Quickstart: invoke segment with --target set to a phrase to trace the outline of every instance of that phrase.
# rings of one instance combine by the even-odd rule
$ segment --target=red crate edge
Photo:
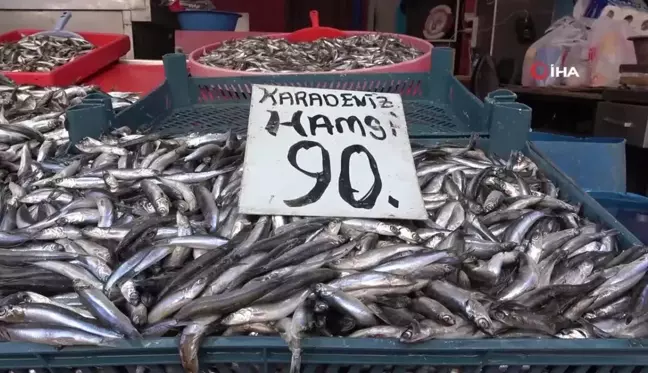
[[[89,53],[74,60],[49,72],[0,72],[11,79],[20,84],[32,84],[40,86],[64,86],[77,84],[106,66],[116,61],[129,52],[131,45],[129,37],[121,34],[96,33],[86,32],[79,32],[80,35],[97,47]],[[19,40],[24,35],[29,35],[44,30],[28,29],[19,29],[0,35],[0,42]]]

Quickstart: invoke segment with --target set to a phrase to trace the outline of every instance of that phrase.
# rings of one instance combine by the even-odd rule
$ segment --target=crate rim
[[[344,355],[369,350],[376,352],[408,353],[415,352],[461,352],[472,351],[509,352],[546,351],[567,353],[593,351],[599,352],[612,351],[648,351],[648,338],[632,339],[569,339],[551,338],[473,339],[440,339],[412,344],[401,343],[395,338],[363,338],[309,337],[303,339],[303,348],[306,353],[311,349],[340,350]],[[0,356],[10,354],[82,353],[91,351],[116,352],[132,351],[136,348],[151,350],[176,349],[178,345],[178,337],[163,337],[159,338],[138,340],[121,340],[116,347],[80,346],[57,348],[53,346],[24,342],[2,342]],[[281,337],[269,336],[250,337],[246,336],[222,337],[215,336],[206,338],[200,349],[246,350],[259,349],[287,349],[287,345]]]

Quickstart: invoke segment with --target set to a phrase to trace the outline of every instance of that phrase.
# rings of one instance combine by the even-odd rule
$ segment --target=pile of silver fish
[[[368,68],[396,64],[414,59],[424,54],[420,50],[404,43],[399,39],[390,35],[376,34],[363,35],[337,38],[323,38],[310,42],[304,42],[292,43],[283,38],[251,37],[229,40],[199,58],[199,62],[207,66],[251,72],[276,72],[280,73],[342,71]]]
[[[0,75],[0,165],[0,175],[4,177],[17,172],[13,163],[24,145],[37,154],[36,158],[39,163],[50,157],[59,157],[66,154],[68,146],[68,131],[64,128],[65,116],[65,110],[70,107],[81,103],[88,94],[96,91],[96,87],[90,86],[71,86],[66,88],[50,87],[45,88],[29,85],[17,85]],[[129,106],[137,100],[138,96],[132,93],[124,92],[111,92],[113,109],[122,109]]]
[[[93,44],[82,38],[71,38],[48,35],[33,35],[25,37],[18,41],[0,43],[0,71],[45,72],[51,71],[57,67],[65,64],[78,57],[86,54],[95,48]]]
[[[280,335],[292,351],[291,371],[299,371],[303,339],[308,336],[393,338],[407,344],[436,339],[504,338],[648,338],[648,247],[634,247],[620,252],[615,232],[579,216],[579,207],[558,198],[558,189],[530,159],[516,152],[506,161],[490,155],[473,145],[413,146],[413,156],[429,219],[422,221],[389,221],[372,219],[282,216],[249,216],[238,212],[245,139],[230,132],[163,137],[158,133],[139,134],[122,127],[98,139],[87,138],[75,145],[80,154],[61,160],[35,145],[48,135],[21,122],[2,126],[3,169],[6,173],[0,224],[0,338],[9,341],[26,341],[60,346],[81,345],[116,346],[127,340],[178,335],[181,360],[186,372],[198,373],[198,349],[206,336]]]

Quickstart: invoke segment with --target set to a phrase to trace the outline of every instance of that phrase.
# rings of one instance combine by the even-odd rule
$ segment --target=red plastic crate
[[[92,43],[95,47],[92,51],[48,72],[0,72],[11,79],[20,84],[32,84],[42,86],[64,86],[76,84],[98,71],[102,68],[116,61],[130,50],[130,41],[127,35],[84,32],[77,33],[84,37],[88,42]],[[0,42],[18,41],[24,36],[30,35],[45,30],[27,29],[19,29],[0,35]]]

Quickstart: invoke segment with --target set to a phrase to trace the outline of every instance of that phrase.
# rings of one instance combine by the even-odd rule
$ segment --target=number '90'
[[[355,208],[370,209],[374,207],[377,199],[382,189],[382,182],[375,158],[364,146],[356,144],[349,146],[342,151],[341,158],[341,169],[338,181],[338,189],[340,197],[351,206]],[[331,181],[331,165],[329,152],[319,142],[305,140],[294,144],[289,149],[287,155],[288,162],[296,169],[315,180],[315,184],[311,190],[306,194],[300,197],[289,200],[284,200],[285,204],[290,207],[299,207],[308,205],[317,202],[322,196],[328,187]],[[369,165],[374,178],[374,182],[368,192],[364,196],[359,199],[354,198],[354,190],[351,184],[349,169],[351,155],[357,153],[364,153],[367,157],[369,161]],[[307,150],[316,147],[321,151],[322,167],[322,172],[311,172],[304,169],[297,164],[297,155],[300,150]]]

